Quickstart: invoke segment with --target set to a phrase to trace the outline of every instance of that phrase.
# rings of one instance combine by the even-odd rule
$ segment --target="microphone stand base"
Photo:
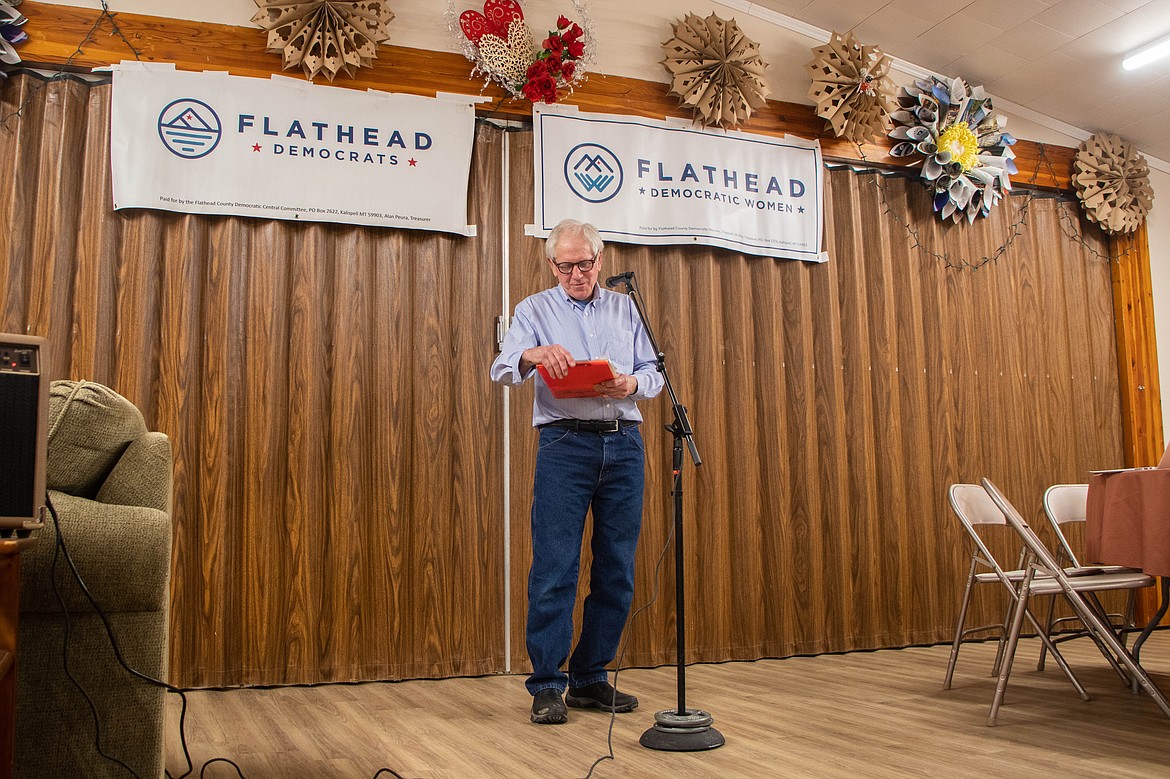
[[[712,726],[713,718],[709,713],[700,710],[688,709],[683,715],[674,709],[655,713],[655,725],[644,732],[640,739],[640,744],[644,747],[661,751],[689,752],[706,750],[722,747],[725,743],[725,737]]]

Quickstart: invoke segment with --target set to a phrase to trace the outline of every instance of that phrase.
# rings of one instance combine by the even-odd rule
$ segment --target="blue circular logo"
[[[566,156],[564,166],[564,174],[570,190],[581,199],[591,203],[600,203],[608,201],[618,194],[623,184],[623,170],[620,161],[614,153],[605,147],[594,143],[585,143],[575,146]]]
[[[159,115],[158,130],[160,138],[167,149],[177,156],[188,159],[197,159],[205,156],[215,149],[222,135],[222,127],[219,117],[211,107],[201,101],[189,98],[176,100],[165,107]]]

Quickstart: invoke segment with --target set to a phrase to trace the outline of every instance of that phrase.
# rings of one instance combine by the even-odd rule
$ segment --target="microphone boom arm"
[[[610,288],[620,282],[626,286],[625,292],[632,300],[656,356],[656,368],[663,377],[665,387],[671,402],[674,415],[674,424],[666,427],[677,437],[681,437],[686,443],[693,463],[696,467],[701,465],[702,461],[693,438],[693,430],[685,407],[679,401],[665,365],[665,353],[660,350],[647,316],[637,287],[634,271],[629,271],[609,278],[606,283]]]

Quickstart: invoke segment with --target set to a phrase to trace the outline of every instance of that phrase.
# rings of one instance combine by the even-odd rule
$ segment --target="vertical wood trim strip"
[[[511,426],[505,423],[502,427],[501,437],[503,473],[502,494],[502,526],[503,563],[502,567],[504,651],[505,672],[512,672],[512,650],[513,620],[517,617],[512,608],[511,590],[512,586],[511,562],[512,546],[510,541],[511,525]],[[501,279],[501,320],[506,326],[510,322],[511,310],[509,291],[509,282],[511,258],[511,246],[508,228],[511,217],[508,198],[511,187],[510,171],[511,133],[504,132],[501,139],[500,190],[499,201],[501,205],[500,225],[501,255],[500,259]],[[506,387],[501,394],[502,417],[506,422],[510,417],[512,394]]]
[[[1153,298],[1147,225],[1143,223],[1133,234],[1113,236],[1109,245],[1115,259],[1112,264],[1113,309],[1116,333],[1126,465],[1132,467],[1156,465],[1164,449],[1163,422],[1155,336]]]

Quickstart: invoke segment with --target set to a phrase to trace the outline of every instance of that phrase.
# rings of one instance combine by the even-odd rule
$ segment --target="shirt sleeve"
[[[654,398],[660,393],[664,385],[662,374],[658,371],[657,356],[653,349],[648,336],[635,308],[632,312],[632,318],[634,323],[634,364],[632,374],[637,379],[638,387],[635,393],[630,396],[634,400]]]
[[[527,349],[540,344],[528,307],[524,301],[516,307],[512,323],[505,336],[500,353],[493,362],[490,371],[491,381],[511,385],[519,384],[534,374],[535,370],[531,369],[526,373],[522,372],[520,366],[521,355]]]

